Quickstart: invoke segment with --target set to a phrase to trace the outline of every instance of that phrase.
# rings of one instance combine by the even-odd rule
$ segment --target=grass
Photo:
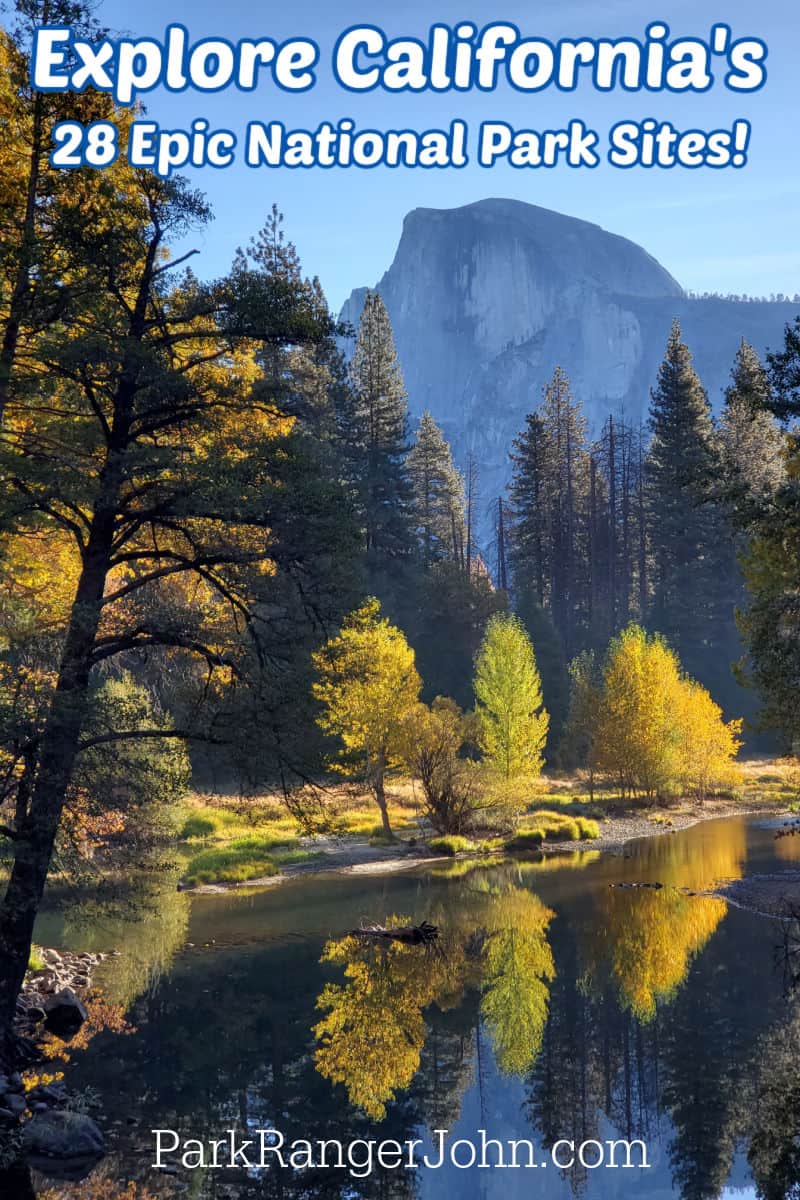
[[[557,842],[591,840],[598,838],[600,831],[597,821],[581,815],[571,816],[565,813],[551,810],[542,810],[530,814],[525,823],[505,844],[506,849],[514,851],[533,849],[541,845],[545,840]]]
[[[467,838],[457,835],[445,835],[431,838],[428,843],[429,848],[436,853],[455,857],[458,854],[476,850],[475,844]]]
[[[301,843],[302,828],[277,797],[263,797],[247,800],[220,797],[196,796],[187,802],[181,815],[179,837],[188,856],[183,881],[189,886],[218,883],[239,883],[276,874],[281,868],[317,860],[323,857],[323,853]],[[336,835],[370,839],[372,845],[387,845],[374,802],[370,797],[344,795],[335,822]],[[411,802],[414,797],[402,794],[388,803],[391,827],[398,833],[416,827],[416,811]]]

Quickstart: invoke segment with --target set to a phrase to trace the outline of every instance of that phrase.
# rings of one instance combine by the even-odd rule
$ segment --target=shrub
[[[29,956],[28,969],[32,971],[39,971],[44,969],[46,965],[38,946],[32,945]]]
[[[575,818],[580,834],[581,840],[591,840],[600,837],[600,832],[598,822],[592,819],[579,816]]]
[[[450,856],[454,856],[461,853],[475,849],[474,843],[462,836],[454,835],[442,836],[431,839],[428,844],[432,851]]]
[[[478,804],[477,771],[473,762],[462,757],[465,746],[476,739],[475,719],[464,715],[454,701],[448,698],[437,697],[430,706],[416,704],[403,721],[403,756],[410,772],[420,781],[424,793],[423,817],[441,834],[462,834],[471,827]]]
[[[483,807],[486,827],[509,833],[514,831],[523,815],[532,803],[532,797],[537,789],[538,779],[531,775],[509,780],[492,775],[485,780]]]
[[[527,829],[518,831],[513,837],[506,842],[505,848],[510,851],[528,850],[540,847],[545,838],[545,833],[542,829],[537,828],[533,829]]]

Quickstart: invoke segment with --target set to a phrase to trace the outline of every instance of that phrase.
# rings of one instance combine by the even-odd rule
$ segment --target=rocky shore
[[[104,1154],[105,1146],[102,1131],[88,1115],[79,1111],[64,1083],[59,1080],[35,1083],[31,1088],[27,1068],[24,1074],[19,1071],[0,1073],[0,1139],[14,1140],[31,1165],[46,1170],[50,1168],[63,1178],[78,1178]],[[29,970],[23,990],[17,1002],[15,1032],[23,1048],[27,1066],[35,1071],[44,1058],[41,1046],[48,1034],[69,1043],[88,1019],[87,1004],[91,990],[94,969],[107,955],[46,949],[39,952],[43,965]]]

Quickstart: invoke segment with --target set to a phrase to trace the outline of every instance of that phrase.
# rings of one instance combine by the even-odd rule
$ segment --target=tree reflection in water
[[[279,1125],[289,1138],[415,1138],[425,1129],[448,1128],[468,1138],[481,1123],[500,1136],[531,1137],[538,1143],[612,1136],[646,1139],[656,1165],[632,1195],[674,1194],[685,1200],[717,1200],[725,1184],[751,1182],[766,1200],[799,1199],[797,1146],[800,1123],[798,1000],[785,998],[773,956],[779,930],[708,895],[721,879],[737,877],[752,846],[761,870],[773,852],[772,834],[733,821],[658,839],[619,858],[589,856],[496,866],[456,863],[454,869],[371,880],[314,881],[245,901],[202,898],[193,907],[188,938],[197,946],[180,954],[158,986],[145,988],[131,1008],[137,1035],[117,1040],[102,1034],[74,1068],[73,1082],[103,1093],[106,1125],[119,1121],[106,1174],[120,1185],[132,1177],[165,1198],[164,1180],[148,1176],[149,1128],[170,1126],[186,1136],[215,1137],[225,1128]],[[238,1200],[409,1199],[421,1183],[412,1172],[380,1171],[360,1182],[320,1168],[302,1173],[234,1173],[190,1178],[196,1200],[213,1200],[222,1187]],[[396,912],[411,920],[430,919],[442,928],[440,954],[396,945],[380,950],[352,938],[330,938],[329,926],[354,927],[364,911],[377,920]],[[478,1195],[486,1183],[468,1171],[426,1180],[425,1196]],[[609,1200],[609,1172],[571,1172],[569,1183],[589,1200]],[[535,1180],[545,1200],[563,1194],[556,1172]],[[613,882],[662,882],[662,889],[609,887]],[[58,1200],[75,1196],[52,1184]]]

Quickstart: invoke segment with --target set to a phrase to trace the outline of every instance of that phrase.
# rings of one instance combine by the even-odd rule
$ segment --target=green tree
[[[407,467],[413,494],[414,518],[423,564],[427,568],[440,560],[461,561],[464,554],[465,522],[465,504],[463,479],[453,465],[450,448],[443,435],[430,413],[426,411],[421,417],[416,439],[407,458]]]
[[[763,702],[761,724],[780,732],[787,746],[796,749],[800,739],[800,702],[796,683],[800,669],[800,614],[796,583],[800,569],[800,442],[792,427],[784,436],[783,464],[784,474],[772,491],[763,488],[760,494],[748,494],[733,510],[733,518],[748,541],[740,557],[749,594],[737,617],[747,652],[741,673],[743,678],[757,689]],[[759,391],[754,404],[761,404],[760,423],[769,412],[785,422],[800,413],[800,318],[786,327],[783,349],[768,356],[769,391]]]
[[[587,768],[589,772],[590,797],[593,798],[594,782],[598,753],[597,739],[602,703],[602,681],[596,657],[593,651],[584,651],[573,660],[568,669],[571,681],[569,712],[560,749],[561,759],[569,765],[577,765]]]
[[[414,662],[414,654],[401,631],[380,615],[380,607],[376,599],[369,599],[346,620],[339,634],[331,638],[312,657],[319,677],[312,690],[323,708],[318,721],[323,731],[339,739],[341,749],[333,766],[345,775],[363,779],[373,795],[379,809],[385,837],[393,839],[386,802],[385,781],[387,772],[399,766],[402,759],[403,719],[418,701],[421,684]]]
[[[544,607],[549,598],[548,578],[550,573],[549,536],[545,498],[548,492],[546,429],[541,416],[536,412],[527,415],[525,428],[515,440],[511,454],[512,474],[510,493],[512,521],[510,557],[515,588],[519,593],[524,589],[532,594],[540,607]]]
[[[415,609],[408,619],[408,635],[416,651],[419,670],[424,680],[425,696],[431,698],[440,695],[452,696],[462,706],[470,705],[472,698],[472,675],[475,657],[488,621],[493,614],[506,611],[507,601],[505,594],[494,589],[486,573],[474,569],[469,576],[459,564],[441,560],[422,574],[417,593]]]
[[[116,108],[108,94],[89,88],[79,93],[42,92],[31,87],[29,55],[34,33],[41,25],[69,25],[77,36],[91,42],[99,33],[90,6],[75,0],[14,0],[12,29],[0,31],[0,119],[5,133],[0,162],[0,425],[12,394],[13,375],[29,378],[41,370],[34,347],[43,330],[77,319],[91,301],[95,284],[95,264],[87,246],[76,246],[76,231],[83,228],[87,233],[92,224],[101,225],[115,191],[124,189],[131,170],[122,160],[109,169],[100,171],[87,167],[67,171],[50,166],[53,126],[66,119],[87,124],[103,120],[115,121],[123,138],[130,116]]]
[[[480,746],[490,762],[506,780],[522,774],[538,774],[542,766],[542,754],[547,735],[549,716],[543,707],[541,684],[533,647],[520,621],[515,616],[498,614],[490,619],[476,661],[474,684],[480,728]]]
[[[719,550],[724,544],[724,522],[722,513],[709,494],[709,482],[720,469],[708,398],[694,370],[689,349],[683,341],[677,320],[673,324],[652,397],[650,419],[652,438],[647,463],[649,540],[653,559],[653,595],[648,624],[666,636],[690,671],[705,682],[718,670],[721,649],[719,645],[720,617],[733,607],[722,593],[719,565]]]
[[[540,673],[544,705],[549,714],[547,747],[548,751],[556,748],[563,731],[569,708],[569,675],[563,652],[561,639],[549,612],[538,603],[532,591],[526,588],[515,595],[515,611],[522,623],[535,649],[537,665]]]
[[[515,441],[512,455],[513,473],[510,494],[512,516],[511,559],[515,591],[528,590],[551,617],[559,633],[567,658],[574,654],[586,636],[588,617],[588,546],[587,537],[590,491],[590,466],[586,438],[586,421],[580,402],[574,399],[566,373],[559,366],[545,388],[539,410],[526,418],[526,428]]]
[[[413,500],[406,459],[409,450],[407,397],[386,307],[378,292],[367,292],[360,321],[350,371],[354,400],[350,438],[369,567],[373,578],[380,578],[412,555],[413,541],[411,517]]]

